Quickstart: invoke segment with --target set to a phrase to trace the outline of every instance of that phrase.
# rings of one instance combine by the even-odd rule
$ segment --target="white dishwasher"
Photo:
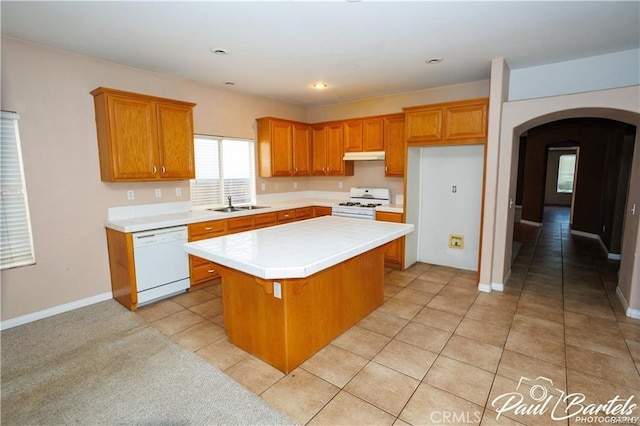
[[[183,292],[190,287],[188,255],[183,248],[188,239],[187,227],[183,226],[173,227],[132,233],[138,307],[151,302]]]

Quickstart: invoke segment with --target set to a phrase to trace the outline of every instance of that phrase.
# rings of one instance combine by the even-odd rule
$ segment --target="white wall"
[[[253,96],[247,96],[181,79],[141,70],[2,37],[1,108],[20,113],[19,124],[37,264],[31,266],[1,271],[1,317],[3,321],[74,302],[110,294],[111,290],[104,222],[109,207],[160,202],[189,201],[189,181],[117,183],[102,183],[100,176],[93,99],[89,91],[101,86],[194,102],[194,130],[198,133],[253,138],[255,133],[255,117],[271,115],[298,120],[306,120],[306,108]],[[163,198],[157,200],[153,195],[155,187],[162,189]],[[127,200],[126,191],[135,189],[136,200]],[[176,197],[175,187],[182,188],[182,197]]]
[[[558,63],[519,69],[511,69],[509,88],[509,101],[560,95],[631,86],[640,84],[640,49],[632,49],[614,53]]]
[[[420,211],[418,229],[419,238],[418,245],[418,260],[422,262],[476,271],[478,270],[479,240],[481,215],[484,150],[484,145],[411,148],[421,150],[421,168],[420,191]],[[464,236],[464,247],[460,249],[449,248],[449,237],[452,234]]]

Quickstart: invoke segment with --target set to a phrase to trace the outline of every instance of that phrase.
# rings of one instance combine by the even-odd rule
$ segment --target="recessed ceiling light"
[[[234,86],[236,83],[233,81],[225,81],[225,83],[224,84],[228,86]]]
[[[215,48],[211,49],[211,52],[217,55],[226,55],[229,53],[228,50],[219,48]]]
[[[312,83],[312,87],[319,90],[325,89],[327,86],[327,84],[322,82],[317,82],[313,84]]]
[[[440,63],[444,60],[443,59],[442,57],[435,57],[427,59],[424,61],[428,64],[432,64],[431,65]]]

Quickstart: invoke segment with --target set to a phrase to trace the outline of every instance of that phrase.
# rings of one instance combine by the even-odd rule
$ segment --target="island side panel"
[[[283,290],[283,298],[285,305],[285,340],[287,357],[285,373],[291,371],[382,304],[384,299],[384,247],[379,247],[348,260],[310,277],[306,283],[301,279],[284,281]]]
[[[284,372],[286,363],[284,321],[284,312],[282,299],[274,298],[272,281],[266,280],[229,268],[216,264],[216,269],[220,271],[222,278],[223,311],[225,327],[230,342],[280,370]]]

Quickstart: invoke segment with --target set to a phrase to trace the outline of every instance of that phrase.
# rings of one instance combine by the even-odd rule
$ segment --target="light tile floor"
[[[138,314],[184,347],[190,349],[301,424],[423,425],[428,424],[576,424],[578,415],[564,420],[551,419],[551,410],[557,417],[580,412],[580,405],[559,403],[561,392],[586,394],[586,403],[603,404],[615,396],[640,398],[640,321],[626,317],[615,293],[618,262],[607,261],[596,241],[569,235],[567,224],[553,221],[559,216],[550,215],[541,229],[516,225],[515,239],[522,244],[513,263],[512,273],[504,292],[478,293],[475,273],[422,263],[403,271],[386,271],[384,304],[289,374],[286,375],[227,342],[222,317],[221,289],[219,283],[139,309]],[[515,409],[505,410],[497,420],[496,412],[506,400],[495,397],[522,389],[527,403],[544,402],[543,393],[551,400],[543,414],[521,414]],[[550,378],[552,386],[518,385],[521,378]],[[639,407],[632,414],[640,415]]]

